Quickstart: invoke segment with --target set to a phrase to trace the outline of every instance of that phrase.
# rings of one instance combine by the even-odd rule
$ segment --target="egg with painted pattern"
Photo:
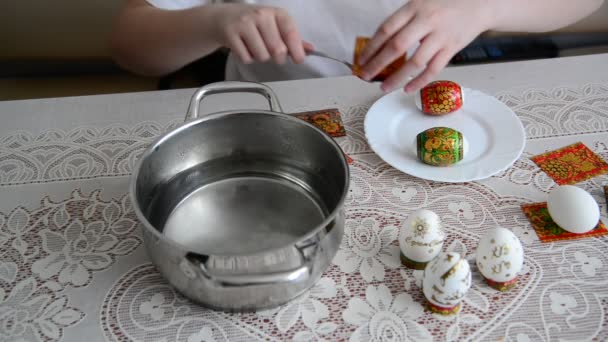
[[[465,296],[471,286],[471,272],[469,262],[458,253],[454,252],[445,252],[439,254],[436,258],[429,262],[425,268],[423,278],[423,293],[425,297],[431,304],[441,308],[450,309],[458,306],[461,301]]]
[[[461,86],[454,81],[440,80],[429,83],[419,91],[419,95],[415,97],[415,103],[419,110],[426,114],[436,116],[452,113],[462,108],[464,101],[464,95]]]
[[[468,152],[469,145],[467,139],[457,130],[447,127],[432,127],[420,133],[416,136],[416,154],[418,159],[424,163],[433,166],[450,166],[464,159]]]
[[[517,236],[511,231],[504,228],[498,227],[490,230],[483,235],[478,244],[476,252],[476,263],[478,269],[490,286],[503,291],[507,290],[515,285],[514,281],[523,267],[524,257],[523,247]]]
[[[401,260],[404,265],[410,268],[422,270],[428,262],[435,258],[441,250],[445,238],[445,234],[442,228],[439,216],[431,210],[422,209],[410,214],[401,227],[398,240],[401,252]]]

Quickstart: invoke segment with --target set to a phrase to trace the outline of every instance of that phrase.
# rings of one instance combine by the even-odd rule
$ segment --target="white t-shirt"
[[[408,1],[406,0],[252,0],[242,2],[285,8],[292,17],[296,23],[302,39],[311,43],[318,50],[348,61],[352,61],[356,36],[372,36],[380,24],[400,7]],[[351,74],[350,70],[341,64],[327,59],[311,56],[306,58],[305,62],[298,65],[290,63],[278,65],[271,62],[265,63],[243,64],[236,57],[231,55],[228,59],[226,70],[226,79],[232,80],[257,81],[261,82],[345,75]],[[172,10],[184,9],[215,2],[208,0],[146,0],[155,7]]]

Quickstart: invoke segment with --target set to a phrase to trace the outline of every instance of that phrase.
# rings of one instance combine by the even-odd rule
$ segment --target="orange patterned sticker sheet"
[[[579,142],[560,149],[532,157],[531,160],[537,164],[541,169],[559,185],[568,185],[577,183],[604,174],[608,173],[608,164],[600,157],[582,143]]]
[[[346,136],[346,132],[341,117],[341,115],[338,109],[326,109],[320,110],[293,114],[298,118],[308,122],[314,125],[325,132],[332,137],[341,137]]]
[[[352,164],[354,161],[349,155],[345,154],[347,161],[348,164]]]
[[[359,62],[359,58],[370,38],[364,37],[357,37],[356,39],[354,55],[353,62],[353,75],[360,77],[361,73],[362,66]],[[390,64],[377,75],[375,77],[372,81],[383,81],[391,75],[402,67],[405,63],[407,59],[407,55],[405,53],[402,57],[398,58]]]
[[[531,223],[535,231],[541,242],[552,242],[564,240],[570,240],[608,235],[608,230],[601,219],[597,227],[586,233],[577,234],[566,231],[557,225],[550,216],[548,211],[546,202],[521,205],[522,209]]]

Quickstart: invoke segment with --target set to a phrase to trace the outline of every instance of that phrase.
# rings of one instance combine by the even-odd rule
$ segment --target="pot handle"
[[[207,267],[207,262],[212,256],[189,252],[185,257],[189,264],[195,266],[193,271],[189,270],[185,272],[194,278],[197,274],[221,287],[240,287],[256,285],[270,285],[280,283],[299,281],[309,277],[312,273],[314,260],[314,256],[318,250],[317,243],[303,247],[296,247],[302,258],[302,264],[298,267],[290,270],[274,272],[262,273],[228,274],[216,274]],[[303,249],[307,249],[312,246],[314,249],[310,256],[306,256]]]
[[[253,82],[229,81],[224,82],[218,82],[209,84],[202,87],[195,92],[190,101],[185,121],[193,120],[199,117],[199,111],[200,103],[204,97],[215,94],[243,92],[260,94],[266,98],[269,104],[270,110],[274,112],[283,112],[277,97],[273,90],[268,86],[261,83]]]

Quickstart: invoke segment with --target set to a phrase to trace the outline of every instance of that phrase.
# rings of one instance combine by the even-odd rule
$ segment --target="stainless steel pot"
[[[185,124],[159,138],[143,153],[131,179],[130,195],[137,215],[143,226],[144,243],[153,262],[168,281],[186,296],[207,307],[230,311],[246,311],[275,307],[288,301],[311,287],[321,276],[339,248],[344,228],[343,204],[349,185],[349,170],[344,154],[334,140],[315,127],[299,119],[283,113],[275,94],[266,85],[244,82],[225,82],[208,85],[198,90],[192,97]],[[199,103],[208,95],[227,92],[254,92],[266,97],[272,110],[224,111],[199,118]]]

